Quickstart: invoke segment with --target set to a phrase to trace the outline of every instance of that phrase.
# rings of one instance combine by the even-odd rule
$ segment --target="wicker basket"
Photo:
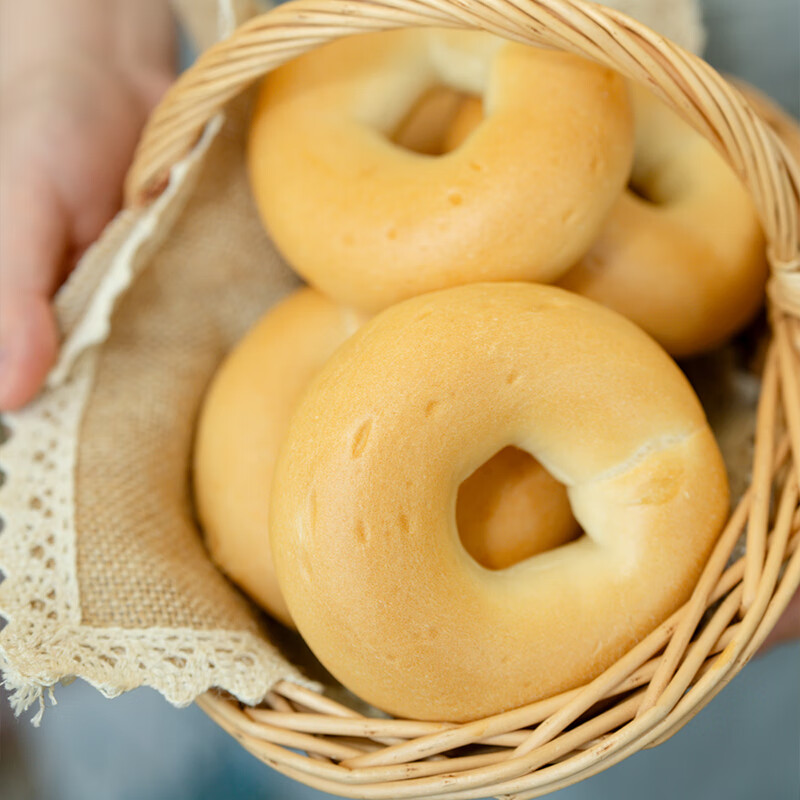
[[[690,601],[603,674],[585,686],[515,710],[461,725],[368,717],[321,694],[285,682],[278,685],[263,708],[249,708],[217,694],[206,694],[198,704],[252,754],[281,772],[318,789],[355,798],[476,798],[493,794],[520,800],[544,794],[591,776],[643,748],[662,742],[678,730],[721,690],[756,652],[800,584],[800,517],[797,468],[800,449],[800,168],[742,97],[707,64],[620,13],[575,1],[557,0],[302,0],[255,18],[206,53],[174,86],[149,122],[126,186],[129,204],[149,203],[167,184],[170,167],[190,150],[213,115],[260,76],[296,55],[343,35],[411,26],[443,26],[484,29],[517,41],[563,49],[595,60],[649,86],[716,146],[747,185],[759,212],[768,243],[772,273],[768,294],[772,338],[767,353],[757,417],[752,484],[733,511]],[[733,563],[730,556],[741,537],[746,538],[746,555]]]

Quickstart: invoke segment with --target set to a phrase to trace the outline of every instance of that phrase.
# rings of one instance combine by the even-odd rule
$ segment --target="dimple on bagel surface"
[[[376,706],[401,716],[458,721],[482,717],[554,694],[593,678],[687,599],[728,510],[725,468],[698,401],[680,370],[650,338],[618,315],[559,289],[528,284],[475,284],[418,297],[384,311],[341,347],[310,386],[294,416],[276,466],[271,515],[272,546],[279,582],[298,629],[323,664],[347,687]],[[528,451],[567,486],[574,513],[588,536],[500,571],[486,570],[467,555],[457,536],[455,505],[459,484],[498,450],[510,444]]]
[[[417,294],[477,280],[556,280],[589,248],[627,179],[633,153],[633,128],[625,84],[617,73],[575,56],[511,43],[485,33],[405,30],[343,39],[293,60],[266,78],[260,93],[248,141],[248,162],[252,188],[261,216],[280,250],[303,277],[340,303],[372,312]],[[439,84],[482,97],[485,119],[454,151],[437,157],[415,153],[390,141],[417,99]]]

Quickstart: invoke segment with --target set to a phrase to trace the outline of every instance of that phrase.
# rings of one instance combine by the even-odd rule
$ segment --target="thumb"
[[[35,396],[55,358],[58,348],[58,331],[50,300],[59,282],[67,238],[67,218],[53,186],[49,184],[46,174],[27,174],[24,166],[3,158],[2,175],[0,182],[0,410],[13,410],[22,406]]]

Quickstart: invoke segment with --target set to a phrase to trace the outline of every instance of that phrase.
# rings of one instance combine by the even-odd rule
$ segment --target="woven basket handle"
[[[744,182],[754,200],[768,243],[768,255],[774,277],[769,291],[773,301],[787,312],[800,318],[800,169],[771,129],[760,119],[741,94],[704,61],[617,11],[576,0],[317,0],[296,0],[246,22],[230,37],[212,47],[173,85],[147,124],[126,183],[126,200],[131,205],[146,204],[159,194],[167,184],[171,167],[191,151],[207,123],[234,97],[270,70],[317,46],[349,34],[380,31],[397,28],[431,26],[481,29],[524,43],[552,47],[592,59],[653,90],[717,148]]]

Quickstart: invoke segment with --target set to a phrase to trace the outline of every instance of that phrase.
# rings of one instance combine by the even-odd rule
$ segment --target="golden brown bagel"
[[[763,302],[767,270],[764,238],[752,201],[743,185],[711,144],[645,88],[632,86],[631,95],[636,123],[636,151],[631,183],[644,197],[629,189],[621,196],[596,242],[579,264],[560,280],[559,285],[610,307],[637,323],[676,357],[698,354],[722,343],[751,319]]]
[[[627,179],[632,155],[632,127],[625,83],[612,71],[572,55],[515,44],[483,33],[406,30],[342,39],[290,62],[265,78],[252,123],[248,157],[252,188],[261,214],[276,244],[301,275],[340,303],[373,312],[407,297],[446,286],[481,280],[556,280],[589,248]],[[420,96],[439,84],[484,97],[486,118],[461,147],[435,159],[397,146],[390,140]]]
[[[224,572],[269,613],[288,626],[294,627],[275,577],[269,545],[269,498],[275,460],[291,414],[305,387],[339,345],[356,330],[362,319],[341,309],[315,290],[302,288],[262,317],[223,362],[211,385],[199,418],[194,463],[194,482],[197,511],[212,558]],[[564,488],[537,463],[512,448],[506,448],[466,480],[458,502],[459,529],[467,549],[479,562],[493,568],[503,567],[534,553],[560,545],[577,534],[577,523],[572,515]]]
[[[204,402],[197,431],[193,478],[197,513],[212,559],[251,597],[282,623],[293,626],[275,577],[269,545],[269,499],[275,459],[297,401],[306,386],[339,345],[358,327],[359,320],[313,289],[298,290],[264,316],[236,346],[216,374]]]
[[[564,290],[531,284],[475,284],[411,299],[378,315],[342,346],[313,381],[293,417],[276,466],[270,525],[277,576],[296,625],[321,662],[350,689],[380,708],[402,716],[459,721],[487,716],[580,685],[609,665],[687,599],[729,508],[725,469],[699,403],[679,368],[646,334],[621,316]],[[567,486],[573,511],[588,536],[499,572],[484,569],[465,553],[456,529],[455,504],[459,484],[493,453],[511,444],[529,452]]]

